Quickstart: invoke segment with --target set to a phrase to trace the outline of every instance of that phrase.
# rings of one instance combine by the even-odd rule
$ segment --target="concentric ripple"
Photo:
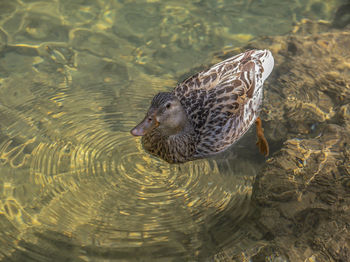
[[[271,23],[269,10],[261,23],[249,23],[253,15],[244,17],[239,10],[247,9],[245,1],[220,4],[208,3],[199,4],[182,1],[75,1],[23,1],[0,3],[0,62],[0,261],[131,261],[203,261],[220,250],[224,245],[234,245],[240,241],[242,232],[239,228],[251,212],[250,201],[252,179],[258,167],[256,161],[244,154],[239,145],[214,158],[200,160],[178,165],[170,165],[145,153],[139,140],[128,133],[143,117],[153,95],[176,85],[181,75],[188,75],[194,67],[208,64],[214,53],[226,46],[241,44],[254,35],[242,35],[240,25],[245,25],[244,32],[261,34]],[[277,22],[281,31],[288,32],[291,19]],[[247,144],[254,146],[249,137]]]
[[[31,256],[37,257],[37,261],[50,261],[49,257],[42,256],[42,246],[56,254],[60,254],[60,248],[55,245],[47,247],[52,241],[74,246],[76,252],[70,253],[69,258],[96,257],[109,259],[128,257],[167,260],[171,258],[196,259],[214,254],[222,243],[238,241],[236,228],[249,212],[249,203],[252,173],[239,167],[243,162],[229,155],[219,156],[215,159],[205,159],[178,165],[171,165],[146,153],[143,149],[139,138],[132,137],[128,131],[142,118],[151,97],[147,94],[133,92],[144,87],[144,82],[134,80],[120,88],[120,81],[102,79],[89,85],[80,85],[76,72],[68,66],[63,70],[57,70],[51,80],[33,76],[25,80],[27,88],[18,96],[13,90],[24,82],[16,79],[5,84],[1,89],[8,95],[7,100],[0,100],[0,115],[3,121],[0,125],[0,167],[3,172],[1,190],[3,197],[0,203],[0,223],[12,225],[0,233],[6,244],[1,251],[0,259],[12,259],[20,253],[24,260]],[[162,81],[158,80],[148,82],[152,88],[157,89]],[[36,65],[39,71],[44,68]]]
[[[143,149],[139,138],[132,137],[129,131],[136,122],[127,120],[127,116],[119,112],[127,111],[129,106],[118,97],[114,97],[92,88],[81,89],[77,86],[64,91],[60,90],[61,101],[53,100],[48,105],[50,110],[39,113],[35,100],[28,101],[28,111],[12,111],[4,107],[1,112],[15,120],[32,118],[30,122],[8,126],[8,137],[2,140],[0,157],[4,158],[3,167],[13,162],[13,158],[20,158],[23,163],[12,167],[18,179],[22,177],[23,181],[6,187],[14,187],[2,207],[6,211],[6,219],[22,230],[15,235],[15,241],[21,241],[23,245],[42,242],[54,232],[70,238],[80,253],[84,253],[90,256],[106,256],[99,253],[102,248],[111,258],[127,256],[155,258],[168,258],[173,257],[192,258],[211,255],[217,248],[216,238],[229,226],[233,228],[249,213],[250,180],[247,174],[235,175],[215,159],[200,160],[180,165],[171,165],[146,153]],[[147,103],[150,98],[141,95],[128,100],[132,104]],[[233,209],[237,210],[233,217],[227,218],[227,212]],[[206,248],[209,238],[212,242],[213,250]],[[235,238],[235,231],[225,238]],[[113,106],[115,111],[105,110]],[[119,128],[115,123],[123,123]],[[32,136],[25,138],[26,132]],[[40,250],[40,244],[34,248]],[[10,254],[15,251],[7,250]]]

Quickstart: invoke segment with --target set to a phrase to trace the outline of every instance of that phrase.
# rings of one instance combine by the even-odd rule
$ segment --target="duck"
[[[160,92],[154,96],[143,120],[130,131],[133,136],[140,136],[143,147],[147,152],[172,164],[177,163],[182,163],[212,156],[225,150],[236,142],[256,123],[257,139],[256,143],[262,155],[269,156],[269,146],[263,132],[262,123],[259,114],[263,98],[263,84],[273,70],[274,64],[274,58],[269,50],[253,50],[243,52],[214,65],[208,69],[198,73],[181,82],[171,92]]]

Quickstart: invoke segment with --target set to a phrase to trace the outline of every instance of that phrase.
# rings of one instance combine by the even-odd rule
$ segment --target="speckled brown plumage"
[[[180,163],[185,162],[190,160],[189,157],[194,155],[196,151],[197,138],[194,132],[184,133],[180,135],[174,136],[164,136],[155,128],[149,133],[142,137],[143,147],[151,154],[159,157],[170,163]]]
[[[162,115],[167,110],[164,105],[170,101],[179,101],[185,113],[184,125],[177,131],[172,131],[171,135],[164,135],[166,128],[158,127],[159,123],[154,119],[154,124],[143,136],[142,140],[145,150],[171,163],[179,163],[209,156],[224,150],[240,138],[256,120],[262,100],[262,91],[263,83],[273,69],[273,58],[269,50],[251,50],[235,56],[213,66],[208,70],[198,73],[179,84],[172,92],[159,94],[155,96],[146,117]]]

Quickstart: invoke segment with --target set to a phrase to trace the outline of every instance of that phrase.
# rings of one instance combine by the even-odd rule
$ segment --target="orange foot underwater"
[[[259,116],[256,120],[256,125],[257,139],[258,139],[256,144],[257,144],[258,147],[261,154],[263,154],[266,158],[269,154],[269,146],[267,141],[264,135],[262,126],[262,122]]]

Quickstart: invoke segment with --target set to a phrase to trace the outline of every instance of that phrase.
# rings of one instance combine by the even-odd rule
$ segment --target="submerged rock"
[[[350,253],[348,225],[350,221],[350,213],[349,209],[350,201],[350,173],[349,162],[350,150],[349,146],[350,140],[349,130],[341,126],[329,123],[323,130],[319,137],[308,139],[290,139],[285,142],[281,150],[272,157],[256,179],[253,192],[253,199],[261,211],[258,223],[265,234],[271,238],[269,245],[277,246],[284,250],[290,261],[303,261],[308,258],[315,257],[317,261],[328,261],[329,257],[337,261],[346,261]]]
[[[348,60],[350,56],[350,28],[341,31],[330,28],[330,24],[313,22],[305,20],[295,28],[294,32],[285,36],[267,37],[249,45],[249,48],[271,48],[274,54],[276,66],[266,87],[265,102],[262,114],[265,121],[265,133],[275,148],[275,153],[267,161],[263,169],[257,176],[253,187],[252,202],[256,213],[252,220],[246,222],[246,242],[250,239],[251,246],[242,252],[235,247],[224,248],[216,257],[216,261],[222,261],[223,254],[226,259],[241,261],[249,257],[251,261],[348,261],[350,254],[350,143],[350,64]],[[251,235],[263,237],[251,239]]]

